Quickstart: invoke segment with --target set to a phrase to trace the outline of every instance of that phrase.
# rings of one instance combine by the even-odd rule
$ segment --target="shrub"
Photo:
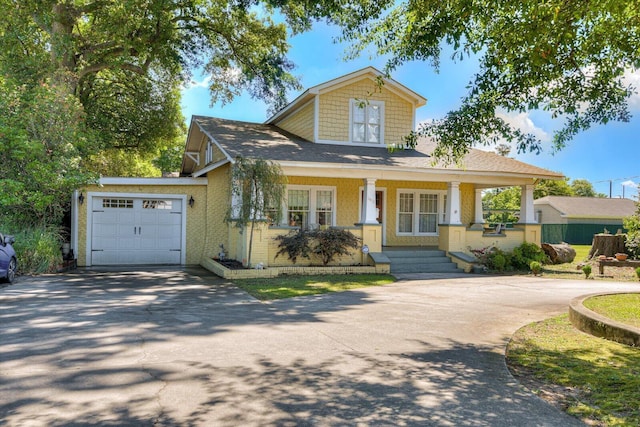
[[[507,265],[507,259],[503,253],[497,253],[490,257],[490,263],[489,268],[493,270],[500,272],[504,271]]]
[[[626,236],[625,243],[626,251],[632,258],[636,259],[640,258],[640,206],[639,204],[635,214],[629,217],[623,219],[624,228],[628,230]]]
[[[323,230],[316,230],[312,231],[301,229],[292,234],[277,236],[275,239],[279,241],[279,249],[276,254],[276,258],[280,255],[286,254],[294,264],[299,257],[309,258],[312,253],[320,257],[324,265],[330,263],[336,256],[348,254],[350,248],[357,249],[361,240],[350,232],[339,228],[330,227]]]
[[[635,270],[636,275],[640,281],[640,267],[637,267]]]
[[[7,232],[7,234],[12,234],[15,238],[14,248],[18,259],[18,266],[20,274],[38,274],[55,272],[58,266],[62,261],[61,243],[62,241],[60,229],[54,228],[49,228],[45,229],[37,228],[24,228],[19,231],[14,233]]]
[[[547,263],[547,256],[541,248],[534,243],[528,243],[526,242],[513,249],[511,260],[513,268],[517,270],[525,270],[530,266],[531,262],[535,261],[541,264]]]
[[[505,252],[495,247],[491,246],[480,249],[471,249],[471,251],[476,257],[481,264],[485,265],[488,269],[501,272],[515,270],[527,271],[530,267],[531,263],[535,261],[541,265],[547,263],[548,257],[540,247],[533,243],[523,243],[511,252]]]
[[[537,261],[531,261],[531,264],[530,262],[529,267],[533,274],[537,276],[539,274],[540,274],[542,267],[541,263]]]
[[[298,231],[284,235],[279,235],[275,237],[275,240],[280,241],[278,245],[279,249],[275,256],[276,259],[278,256],[286,254],[291,261],[295,264],[299,257],[309,258],[311,252],[310,241],[311,234],[308,230],[300,229]]]
[[[317,241],[313,249],[313,253],[320,256],[324,265],[326,265],[333,260],[336,256],[349,254],[349,248],[357,249],[361,240],[347,230],[331,227],[324,230],[320,230],[312,232],[312,236]]]
[[[582,267],[582,270],[585,275],[585,278],[589,278],[592,272],[592,268],[590,264],[587,264]]]

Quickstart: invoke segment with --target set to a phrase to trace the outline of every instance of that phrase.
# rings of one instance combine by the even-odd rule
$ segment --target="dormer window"
[[[382,101],[362,101],[353,99],[351,102],[351,136],[350,141],[358,143],[362,143],[379,144],[383,143],[384,104]]]

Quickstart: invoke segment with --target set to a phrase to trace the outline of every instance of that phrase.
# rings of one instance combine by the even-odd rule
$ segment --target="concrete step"
[[[413,250],[408,250],[405,249],[401,250],[383,250],[384,254],[391,259],[410,258],[426,258],[441,257],[445,256],[445,252],[440,250],[423,250],[419,249]]]
[[[449,263],[427,264],[408,264],[400,265],[392,263],[390,267],[390,271],[393,275],[393,273],[459,273],[464,272],[458,268],[456,264],[451,262]]]
[[[437,249],[413,248],[384,249],[383,253],[390,259],[390,269],[391,273],[459,273],[463,271],[456,266],[449,257],[445,256],[445,252]]]

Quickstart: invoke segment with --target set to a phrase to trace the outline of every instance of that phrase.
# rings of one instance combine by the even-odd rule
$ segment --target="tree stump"
[[[550,244],[544,243],[541,245],[543,250],[547,255],[550,259],[553,264],[571,263],[575,259],[576,251],[570,245],[566,243],[556,244]]]
[[[614,235],[601,233],[599,234],[595,234],[592,242],[592,246],[589,255],[590,259],[597,256],[604,255],[608,257],[612,257],[617,253],[626,253],[625,242],[625,236],[622,234],[618,234]]]

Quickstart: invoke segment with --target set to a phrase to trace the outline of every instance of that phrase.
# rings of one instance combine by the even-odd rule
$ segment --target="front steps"
[[[390,270],[391,274],[398,273],[402,274],[407,273],[461,273],[464,271],[458,268],[456,264],[452,262],[450,258],[446,256],[444,251],[435,248],[419,247],[406,247],[400,248],[388,247],[383,249],[383,254],[389,258],[390,262]]]

